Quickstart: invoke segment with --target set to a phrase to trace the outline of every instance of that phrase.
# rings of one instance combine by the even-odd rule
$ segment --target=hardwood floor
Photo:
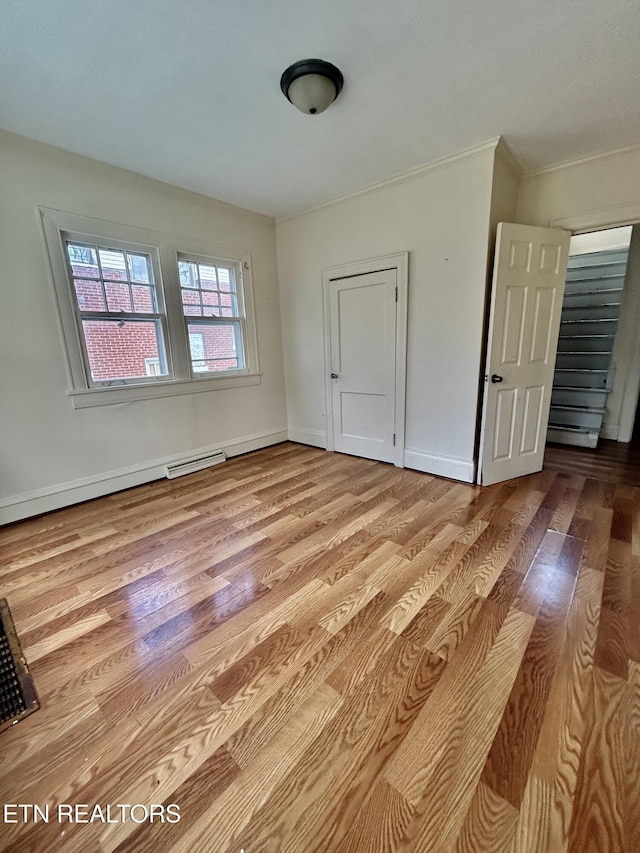
[[[640,846],[640,489],[553,470],[484,489],[287,443],[184,478],[158,482],[7,527],[1,532],[0,590],[8,599],[43,708],[0,736],[0,801],[49,807],[49,822],[12,809],[0,833],[0,849],[14,851],[170,851],[248,853],[364,851],[636,853]],[[100,805],[91,823],[69,823],[64,807],[80,804],[84,820]]]
[[[545,469],[585,476],[609,482],[624,484],[640,487],[640,441],[636,440],[630,443],[619,443],[615,441],[601,439],[596,450],[549,443],[546,448],[544,464]]]

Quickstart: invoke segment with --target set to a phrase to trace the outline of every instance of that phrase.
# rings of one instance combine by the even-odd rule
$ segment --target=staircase
[[[606,400],[613,384],[612,353],[618,321],[627,262],[628,248],[571,256],[569,260],[552,394],[547,441],[596,448],[606,406]]]

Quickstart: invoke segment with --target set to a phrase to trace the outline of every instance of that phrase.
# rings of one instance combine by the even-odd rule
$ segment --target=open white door
[[[568,256],[570,233],[559,229],[547,229],[500,222],[498,226],[492,288],[480,451],[480,483],[488,485],[542,470]]]

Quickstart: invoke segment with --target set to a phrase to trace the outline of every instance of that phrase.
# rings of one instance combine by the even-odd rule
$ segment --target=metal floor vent
[[[166,466],[165,470],[167,478],[171,479],[207,468],[208,467],[222,463],[226,461],[226,457],[223,450],[219,450],[212,453],[196,457],[172,464]]]
[[[18,639],[6,599],[1,599],[0,604],[0,732],[10,727],[40,707],[39,701]]]

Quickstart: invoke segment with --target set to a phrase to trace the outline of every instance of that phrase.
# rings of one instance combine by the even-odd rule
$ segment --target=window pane
[[[135,312],[150,313],[156,313],[155,292],[152,287],[137,285],[132,285],[131,289],[133,298],[133,307]]]
[[[91,374],[94,381],[141,378],[150,375],[148,366],[153,359],[158,361],[158,375],[167,375],[166,369],[160,366],[166,364],[159,321],[83,320],[83,327]]]
[[[96,251],[92,247],[75,244],[67,243],[67,251],[72,270],[74,276],[99,278],[99,271]]]
[[[219,289],[223,291],[235,291],[235,278],[233,269],[229,268],[218,268],[218,276],[220,287]]]
[[[220,316],[219,295],[217,291],[202,291],[201,294],[203,306],[203,316],[214,317]]]
[[[213,306],[218,307],[220,297],[218,291],[202,291],[201,296],[203,305]]]
[[[117,250],[99,249],[99,257],[103,275],[104,278],[115,280],[124,281],[128,280],[127,269],[125,263],[124,252]]]
[[[182,290],[182,295],[183,311],[186,316],[200,316],[202,312],[199,293],[198,291]]]
[[[198,288],[197,266],[195,263],[182,260],[178,260],[178,264],[180,283],[182,287]]]
[[[107,300],[107,310],[117,312],[132,312],[131,296],[128,284],[123,284],[109,281],[105,281],[105,289]]]
[[[220,317],[220,296],[217,290],[202,290],[202,312],[205,317]]]
[[[131,281],[150,284],[152,282],[150,266],[150,260],[148,256],[139,254],[127,253],[127,257],[129,266],[129,277]]]
[[[97,281],[74,279],[74,285],[79,309],[82,311],[105,311],[106,307],[101,283]]]
[[[200,280],[200,285],[202,289],[216,290],[218,287],[218,282],[216,272],[216,267],[211,265],[199,264]]]
[[[211,324],[189,322],[188,327],[193,372],[210,372],[243,369],[241,330],[239,323]]]

